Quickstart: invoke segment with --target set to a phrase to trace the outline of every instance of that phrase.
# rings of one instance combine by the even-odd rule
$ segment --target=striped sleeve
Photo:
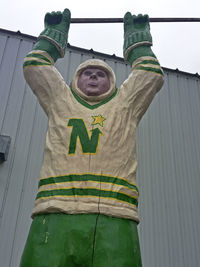
[[[127,79],[122,86],[127,96],[128,101],[128,105],[130,105],[133,110],[134,117],[138,123],[148,108],[157,92],[161,89],[164,81],[164,75],[161,67],[157,59],[153,57],[146,56],[137,59],[133,64],[131,73]]]
[[[138,70],[142,70],[147,72],[151,72],[156,74],[161,75],[163,76],[163,72],[161,68],[159,63],[156,58],[150,58],[152,59],[147,59],[141,60],[138,64],[137,62],[133,65],[133,69]]]
[[[54,62],[50,55],[46,52],[41,50],[33,50],[25,57],[23,67],[24,72],[24,76],[28,84],[37,98],[41,106],[48,116],[50,111],[50,106],[52,106],[52,103],[57,103],[61,99],[63,90],[66,85],[61,75],[54,66]]]
[[[29,66],[34,67],[40,66],[53,65],[54,63],[53,59],[44,51],[38,50],[33,50],[25,57],[23,67],[25,68]]]

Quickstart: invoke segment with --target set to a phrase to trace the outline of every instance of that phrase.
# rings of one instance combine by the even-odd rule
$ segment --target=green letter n
[[[73,127],[72,130],[70,138],[69,149],[68,154],[75,154],[76,151],[77,141],[78,136],[82,150],[83,153],[96,153],[98,145],[100,134],[102,134],[102,132],[97,128],[91,130],[92,134],[91,133],[91,137],[89,137],[87,129],[83,120],[81,119],[70,119],[67,125]]]

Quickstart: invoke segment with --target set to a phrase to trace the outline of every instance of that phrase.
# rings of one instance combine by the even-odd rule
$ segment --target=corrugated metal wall
[[[199,250],[200,246],[200,214],[199,210],[200,198],[199,190],[200,186],[200,122],[199,118],[200,110],[200,79],[196,76],[165,69],[165,85],[156,97],[141,122],[137,134],[139,167],[138,168],[138,179],[140,191],[140,212],[141,222],[139,228],[143,267],[198,267],[200,260]],[[32,49],[34,38],[1,30],[0,35],[0,134],[11,136],[12,140],[8,160],[0,165],[0,267],[18,267],[20,258],[31,222],[30,215],[37,188],[37,181],[42,159],[47,120],[36,99],[26,84],[22,72],[22,61],[27,52]],[[76,48],[69,48],[64,60],[59,61],[57,66],[65,80],[69,83],[76,67],[83,61],[92,57],[102,58],[115,70],[118,86],[127,77],[130,70],[121,59]]]

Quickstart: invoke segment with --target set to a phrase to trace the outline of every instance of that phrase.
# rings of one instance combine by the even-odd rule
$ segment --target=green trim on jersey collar
[[[117,87],[116,89],[112,95],[106,99],[101,102],[97,104],[92,105],[88,103],[77,95],[73,90],[70,86],[70,88],[72,93],[75,98],[79,103],[88,108],[92,110],[98,108],[100,106],[105,104],[111,100],[111,99],[115,97],[118,91]]]

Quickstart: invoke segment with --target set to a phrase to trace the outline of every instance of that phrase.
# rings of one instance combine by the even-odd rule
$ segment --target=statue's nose
[[[97,79],[97,75],[94,73],[93,72],[90,76],[90,78],[95,79]]]

